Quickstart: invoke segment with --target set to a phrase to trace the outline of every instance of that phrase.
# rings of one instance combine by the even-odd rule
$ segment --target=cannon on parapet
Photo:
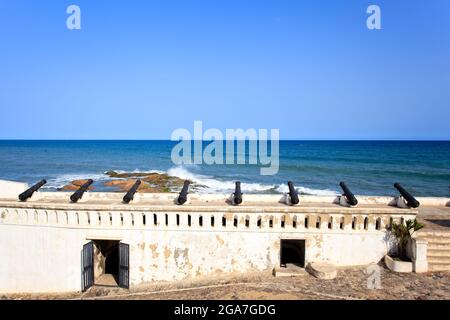
[[[406,203],[407,206],[413,208],[418,208],[420,205],[419,201],[418,201],[409,193],[398,183],[394,183],[394,187],[398,190],[402,197],[405,199]]]
[[[18,197],[20,201],[25,201],[30,198],[31,198],[34,193],[34,192],[38,191],[41,187],[47,183],[48,182],[44,179],[39,182],[19,195]]]
[[[289,191],[290,203],[294,205],[298,204],[299,202],[298,192],[296,190],[293,182],[291,181],[289,181],[288,184]]]
[[[187,197],[189,190],[190,181],[185,179],[183,187],[181,191],[177,200],[177,202],[179,205],[183,205],[187,201]]]
[[[138,189],[141,183],[141,181],[139,178],[135,183],[128,191],[123,198],[123,202],[127,204],[130,202],[134,199],[134,196]]]
[[[241,187],[241,183],[242,182],[239,181],[235,182],[235,192],[233,194],[233,203],[236,205],[238,205],[242,203],[242,196]]]
[[[94,181],[92,179],[88,179],[86,183],[81,186],[75,193],[71,195],[70,199],[72,202],[76,202],[82,198],[83,194],[87,191],[90,186]]]
[[[358,201],[354,195],[350,190],[345,183],[346,182],[340,182],[339,184],[342,189],[344,194],[343,195],[345,198],[348,204],[352,206],[356,206],[358,203]]]

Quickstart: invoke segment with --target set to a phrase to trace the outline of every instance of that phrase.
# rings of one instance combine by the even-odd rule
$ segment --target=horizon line
[[[383,138],[381,139],[373,138],[371,139],[279,139],[279,141],[325,141],[323,142],[332,141],[347,141],[376,142],[378,141],[395,142],[450,142],[450,138],[434,138],[430,139],[420,138]],[[123,139],[119,138],[113,139],[75,139],[71,138],[67,139],[28,139],[24,138],[14,139],[4,139],[0,138],[0,141],[162,141],[179,142],[184,140],[157,139]],[[223,139],[222,141],[259,141],[259,139],[255,140],[251,139],[247,139],[243,140],[241,139],[227,140]],[[215,140],[190,140],[193,141],[206,141],[204,142],[221,141],[219,140]],[[269,138],[267,141],[271,141]]]

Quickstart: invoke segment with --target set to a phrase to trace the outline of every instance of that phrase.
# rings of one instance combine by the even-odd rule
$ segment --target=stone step
[[[306,270],[311,274],[317,278],[320,279],[329,280],[334,279],[337,275],[337,270],[335,266],[329,263],[325,262],[311,262],[313,263],[308,264]]]
[[[427,244],[448,244],[450,247],[450,238],[438,238],[432,237],[434,238],[421,238],[424,239],[429,243]]]
[[[437,242],[450,243],[450,238],[448,237],[436,237],[432,236],[434,237],[421,237],[418,239],[423,239],[427,241],[428,242]]]
[[[446,265],[438,264],[429,264],[428,269],[428,271],[432,271],[430,272],[437,271],[450,271],[450,264]]]
[[[450,257],[445,257],[439,256],[441,257],[427,257],[428,263],[430,265],[449,265],[450,267]]]
[[[427,248],[429,250],[450,250],[450,246],[446,244],[432,243],[428,243]]]
[[[449,249],[445,248],[428,248],[427,256],[430,258],[431,257],[450,257],[450,247]]]
[[[444,241],[450,241],[450,237],[442,236],[427,236],[425,237],[420,237],[420,239],[425,239],[429,241],[435,241],[433,240]]]
[[[432,232],[415,233],[413,237],[435,237],[446,238],[450,238],[450,232],[434,231],[430,231]]]
[[[440,238],[450,238],[450,232],[434,231],[429,231],[427,232],[418,232],[416,235],[421,238],[437,237]]]
[[[275,277],[293,277],[304,276],[308,275],[308,272],[304,268],[291,264],[287,264],[286,267],[276,267],[273,272]]]

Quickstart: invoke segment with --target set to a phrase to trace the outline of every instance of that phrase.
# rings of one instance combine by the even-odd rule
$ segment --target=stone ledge
[[[43,199],[31,203],[6,200],[0,199],[0,207],[4,208],[19,209],[69,210],[84,211],[119,211],[123,212],[138,211],[177,212],[195,212],[248,213],[267,213],[300,214],[328,214],[353,215],[390,215],[415,216],[418,212],[414,209],[402,209],[386,206],[372,206],[353,208],[344,208],[339,205],[319,204],[313,204],[309,203],[293,206],[260,204],[262,205],[250,204],[235,206],[229,205],[225,203],[221,204],[213,203],[178,205],[173,204],[174,199],[170,200],[170,203],[166,203],[146,201],[141,197],[138,204],[123,204],[121,199],[116,202],[100,201],[94,201],[92,198],[96,195],[93,193],[89,193],[89,201],[77,203],[70,203],[69,198],[70,194],[66,194],[67,199],[62,200],[60,199],[51,201]],[[43,197],[45,193],[41,192],[40,197]]]
[[[337,275],[337,269],[332,264],[325,262],[311,262],[307,267],[307,271],[315,277],[319,279],[329,280],[334,279]]]
[[[308,274],[304,268],[292,264],[288,264],[285,268],[281,267],[278,267],[274,268],[274,272],[273,272],[275,277],[293,277],[304,276],[308,275]]]
[[[413,270],[413,264],[412,262],[404,261],[398,261],[387,255],[386,255],[384,259],[386,265],[391,271],[401,273],[411,273]]]

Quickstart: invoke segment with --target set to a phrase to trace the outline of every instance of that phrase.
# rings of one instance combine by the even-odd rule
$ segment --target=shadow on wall
[[[97,280],[104,274],[110,274],[117,278],[119,269],[119,241],[109,240],[94,240],[94,279]]]
[[[425,220],[434,224],[436,224],[443,227],[447,227],[450,228],[450,219],[445,220],[443,219],[425,219]]]
[[[384,235],[383,237],[383,241],[388,249],[388,254],[391,255],[396,255],[397,253],[397,240],[394,234],[389,230],[387,230]]]

